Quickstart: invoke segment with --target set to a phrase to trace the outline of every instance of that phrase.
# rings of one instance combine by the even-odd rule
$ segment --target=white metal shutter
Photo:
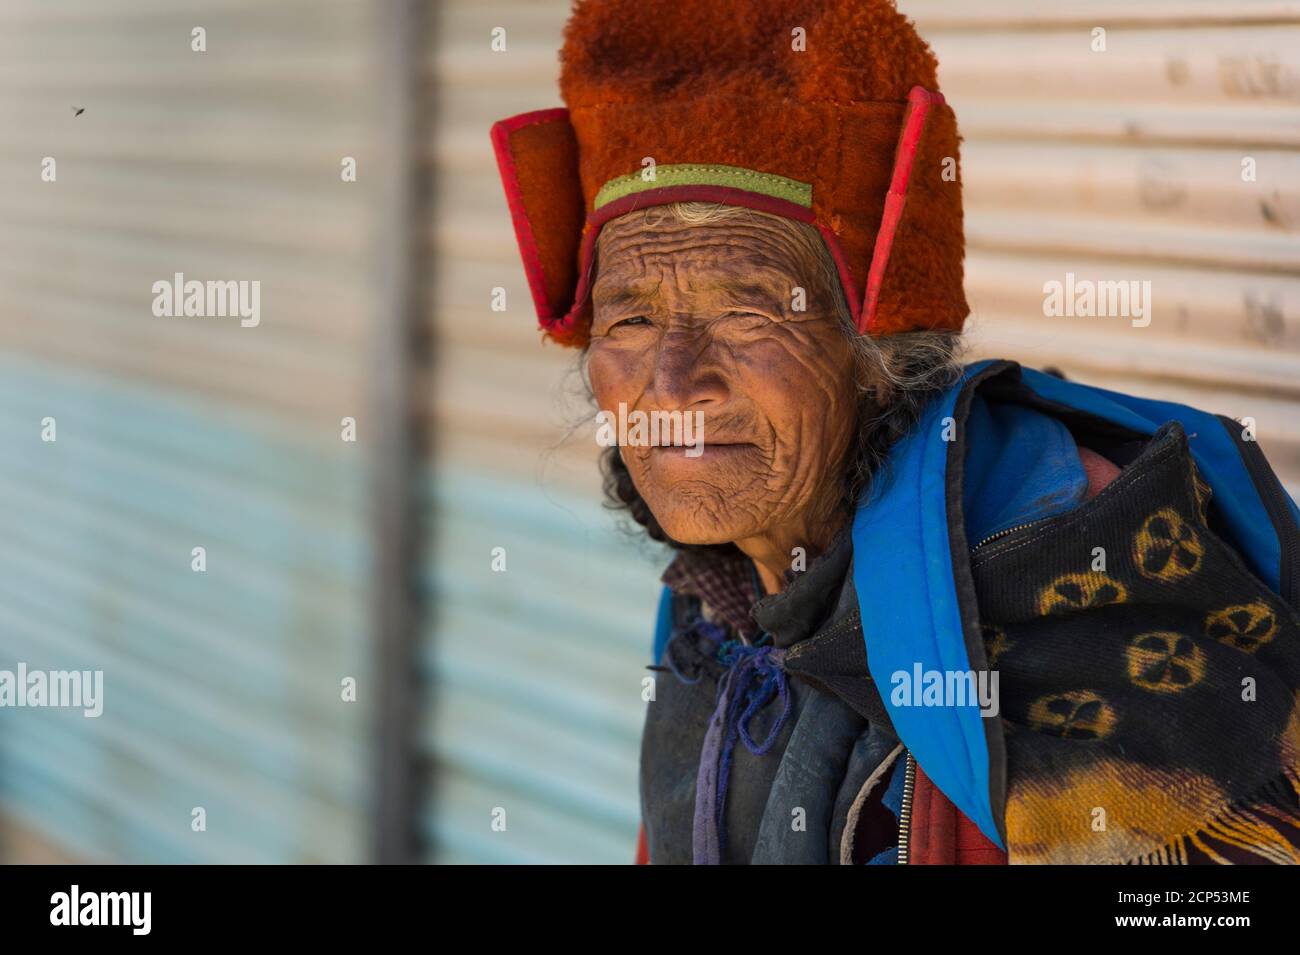
[[[424,825],[438,862],[631,862],[639,819],[636,770],[643,706],[640,680],[646,674],[663,558],[616,531],[614,519],[601,508],[592,416],[575,373],[577,353],[541,343],[489,141],[490,123],[522,111],[558,105],[556,54],[567,3],[487,3],[442,3],[430,68],[439,120],[434,143],[431,320],[437,355],[426,397],[437,441],[428,466],[426,500],[432,532],[425,579],[434,612],[428,628],[428,672],[434,698],[425,735],[436,775]],[[496,313],[489,308],[494,287],[506,289],[508,310]],[[506,52],[490,51],[492,28],[506,29]],[[492,550],[504,547],[506,572],[492,572]],[[495,810],[504,810],[505,831],[492,828]]]
[[[0,9],[0,556],[0,665],[104,670],[106,711],[98,720],[61,710],[0,710],[0,813],[78,858],[142,862],[355,862],[366,858],[369,731],[367,613],[371,551],[366,519],[364,366],[375,291],[368,251],[376,233],[373,118],[374,6],[362,1],[8,0]],[[158,318],[151,313],[152,283],[179,272],[192,279],[261,280],[261,325],[247,329],[231,318]],[[340,441],[340,418],[358,415],[362,445]],[[360,703],[342,703],[339,683],[347,676],[360,681]],[[359,183],[340,181],[343,156],[358,158]],[[190,571],[194,546],[207,547],[207,573]],[[57,159],[57,182],[39,180],[44,156]],[[57,419],[57,443],[38,437],[46,415]],[[206,28],[207,52],[191,51],[191,29]],[[191,831],[192,808],[207,810],[207,832]]]
[[[1300,3],[1252,0],[1227,4],[1202,0],[997,1],[971,4],[934,0],[900,0],[939,55],[941,86],[957,112],[962,135],[968,250],[967,289],[973,312],[968,328],[978,353],[1060,367],[1069,377],[1136,394],[1181,401],[1212,412],[1256,419],[1261,445],[1294,495],[1300,486],[1300,72]],[[1137,328],[1122,318],[1044,317],[1044,282],[1063,281],[1068,271],[1090,280],[1150,280],[1151,325]],[[1091,50],[1095,28],[1105,29],[1106,52]],[[1257,180],[1243,181],[1243,159],[1254,159]]]

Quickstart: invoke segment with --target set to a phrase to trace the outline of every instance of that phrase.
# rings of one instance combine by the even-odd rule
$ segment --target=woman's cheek
[[[634,407],[637,396],[646,389],[642,379],[646,374],[648,359],[637,351],[606,341],[592,343],[588,353],[588,374],[599,408],[615,412],[620,403],[630,408]]]
[[[613,391],[619,379],[613,371],[608,350],[598,343],[592,343],[588,353],[588,375],[598,407],[603,410],[611,410],[618,404]]]
[[[760,408],[773,425],[799,421],[807,410],[810,392],[816,390],[818,382],[810,378],[808,365],[792,352],[786,343],[778,339],[761,343],[736,353],[739,357],[736,369],[736,390],[745,396],[749,403]]]

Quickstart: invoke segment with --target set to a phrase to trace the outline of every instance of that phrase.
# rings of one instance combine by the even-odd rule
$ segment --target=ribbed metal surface
[[[572,352],[541,346],[491,152],[487,129],[497,118],[555,103],[554,65],[567,3],[440,4],[439,43],[429,51],[428,70],[440,118],[431,148],[437,186],[429,239],[437,264],[429,320],[438,348],[425,406],[439,436],[426,479],[427,507],[437,524],[426,562],[425,584],[437,610],[429,622],[427,671],[438,696],[425,734],[436,777],[424,825],[434,860],[444,862],[631,862],[639,817],[635,770],[644,705],[641,693],[663,558],[616,530],[614,518],[600,506],[593,427]],[[507,52],[491,52],[491,30],[506,28]],[[508,311],[489,308],[493,287],[506,289]],[[495,547],[504,548],[505,572],[491,569]],[[492,828],[497,809],[504,810],[505,831]]]
[[[1073,378],[1255,419],[1262,445],[1294,494],[1300,487],[1300,71],[1300,4],[1285,2],[1202,3],[1185,0],[1037,4],[1007,0],[975,6],[917,0],[899,6],[913,14],[941,60],[940,80],[961,121],[967,210],[969,329],[978,353],[1058,366]],[[1140,328],[1124,317],[1045,317],[1043,285],[1072,273],[1079,279],[1151,281],[1151,323]],[[1105,28],[1106,52],[1093,52],[1093,29]],[[1243,180],[1243,159],[1254,159],[1256,180]]]
[[[374,189],[366,165],[376,156],[373,5],[361,2],[11,0],[0,7],[0,490],[0,665],[104,670],[105,711],[97,720],[59,709],[0,710],[0,811],[73,857],[126,861],[359,861],[367,858],[372,686],[367,599],[372,561],[365,418],[368,331],[374,326]],[[261,281],[261,324],[241,329],[238,318],[153,316],[151,283],[178,272],[190,279]],[[340,441],[340,418],[358,416],[360,444]],[[359,182],[340,181],[342,157],[358,158]],[[339,699],[344,677],[357,678],[359,703]],[[191,548],[207,548],[207,573],[191,571]],[[45,416],[57,419],[57,443],[39,440]],[[57,159],[57,182],[39,179],[44,156]],[[191,51],[191,29],[207,30],[207,53]],[[191,831],[192,808],[207,812],[207,832]]]
[[[636,763],[643,704],[640,694],[655,603],[655,561],[610,529],[610,518],[591,499],[521,480],[502,479],[468,458],[440,466],[430,479],[428,505],[442,521],[425,584],[437,603],[426,670],[438,693],[426,737],[438,776],[427,828],[437,861],[520,862],[629,862],[637,826]],[[493,571],[493,548],[504,551],[505,571]],[[497,810],[504,810],[505,830],[492,828]]]

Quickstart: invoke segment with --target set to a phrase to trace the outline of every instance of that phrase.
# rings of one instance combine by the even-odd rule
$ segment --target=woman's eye
[[[769,322],[770,318],[768,316],[754,312],[739,310],[733,310],[726,313],[724,317],[730,320],[741,322],[746,322],[754,325]]]
[[[650,325],[649,319],[644,316],[634,316],[616,322],[611,326],[611,330],[625,326]]]

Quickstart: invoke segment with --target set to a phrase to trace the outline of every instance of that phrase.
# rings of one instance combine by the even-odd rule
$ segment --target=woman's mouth
[[[655,458],[681,458],[689,460],[722,460],[757,449],[755,444],[744,442],[722,442],[702,441],[694,444],[668,445],[656,446],[650,449]]]

